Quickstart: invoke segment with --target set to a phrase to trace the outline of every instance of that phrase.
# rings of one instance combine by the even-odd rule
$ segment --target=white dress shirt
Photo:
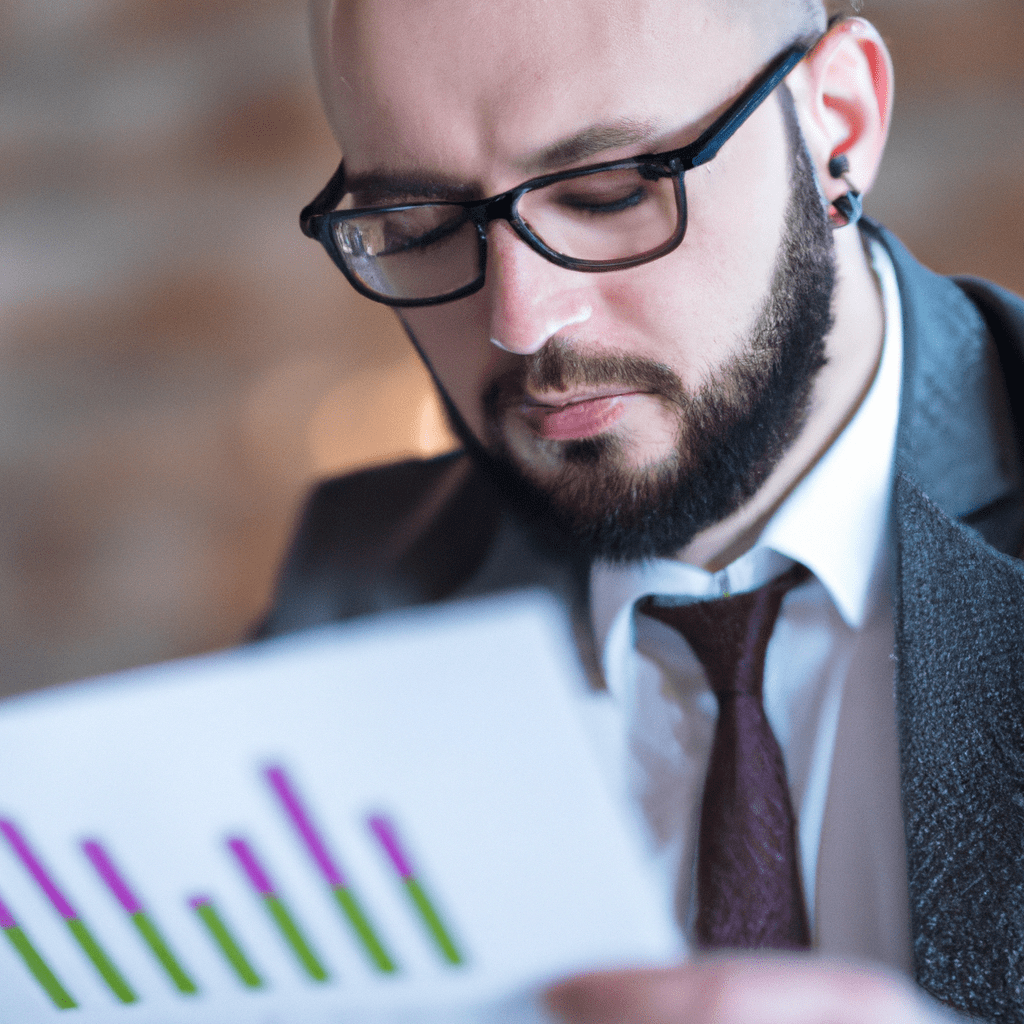
[[[634,611],[637,600],[649,594],[702,598],[750,590],[778,575],[796,560],[811,569],[814,578],[786,596],[767,654],[764,683],[766,713],[784,756],[798,828],[800,867],[815,947],[824,953],[859,957],[909,973],[911,962],[905,860],[893,694],[893,653],[888,516],[901,379],[902,325],[899,295],[891,260],[881,247],[873,244],[871,257],[883,298],[886,325],[881,362],[867,394],[846,428],[770,519],[754,548],[715,574],[667,558],[628,565],[595,564],[590,578],[594,624],[610,694],[604,709],[609,768],[636,814],[655,873],[674,903],[684,938],[694,914],[692,881],[701,792],[718,708],[697,658],[674,629]]]

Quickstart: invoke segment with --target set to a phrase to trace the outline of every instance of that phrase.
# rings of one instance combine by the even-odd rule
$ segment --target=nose
[[[488,232],[488,256],[486,293],[490,302],[490,341],[504,351],[527,356],[538,351],[553,337],[570,326],[582,323],[590,318],[593,309],[587,296],[588,276],[555,265],[528,247],[506,223],[493,222]]]

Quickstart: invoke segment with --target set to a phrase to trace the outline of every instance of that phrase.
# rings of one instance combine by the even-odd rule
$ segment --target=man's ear
[[[859,192],[867,192],[877,175],[890,125],[893,94],[893,67],[888,49],[876,29],[862,18],[848,18],[834,25],[787,80],[793,95],[807,146],[816,167],[825,196],[830,203],[849,189],[846,183],[830,176],[828,162],[837,155],[845,155],[849,161],[848,179]]]

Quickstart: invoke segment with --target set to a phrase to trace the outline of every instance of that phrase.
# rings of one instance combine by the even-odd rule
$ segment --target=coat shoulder
[[[413,460],[367,469],[319,483],[309,497],[301,515],[297,532],[284,563],[270,609],[252,633],[257,639],[380,611],[444,599],[463,585],[483,562],[500,520],[500,507],[492,489],[462,453],[453,453],[428,460]]]

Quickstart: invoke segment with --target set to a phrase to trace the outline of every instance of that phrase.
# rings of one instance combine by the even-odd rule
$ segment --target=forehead
[[[325,0],[314,39],[327,108],[350,169],[362,171],[380,168],[443,170],[457,177],[498,175],[576,134],[607,124],[640,124],[671,131],[704,118],[748,80],[775,48],[744,14],[741,0]]]

